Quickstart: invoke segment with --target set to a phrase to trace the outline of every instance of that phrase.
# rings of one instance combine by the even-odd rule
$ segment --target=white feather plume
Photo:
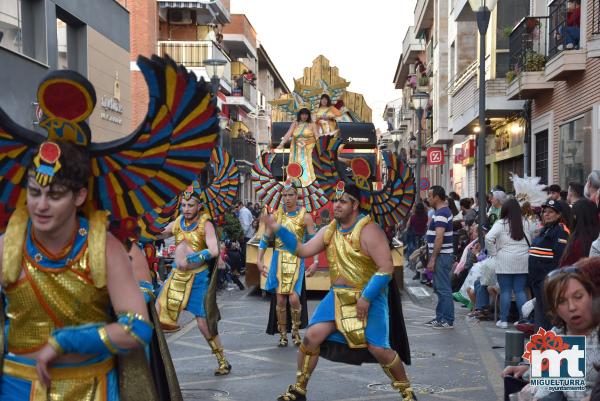
[[[541,177],[531,177],[527,176],[521,177],[511,172],[511,178],[515,191],[515,197],[521,205],[525,202],[529,202],[532,207],[540,206],[547,200],[547,193],[543,190],[546,186],[540,183]]]

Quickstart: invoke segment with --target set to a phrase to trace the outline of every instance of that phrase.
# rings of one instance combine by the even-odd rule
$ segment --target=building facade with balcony
[[[220,59],[226,61],[224,74],[220,81],[219,89],[222,94],[219,99],[232,92],[231,71],[231,60],[224,47],[222,33],[223,25],[230,23],[229,2],[220,0],[211,2],[186,0],[180,1],[146,0],[127,0],[131,13],[131,77],[134,96],[133,107],[133,120],[135,125],[141,123],[145,115],[148,95],[144,79],[135,62],[138,55],[149,57],[154,54],[161,56],[168,55],[176,62],[182,64],[198,76],[210,81],[203,62],[207,59]]]
[[[525,132],[527,128],[522,119],[526,102],[519,99],[507,99],[506,94],[507,82],[505,77],[509,70],[509,35],[511,30],[528,11],[528,4],[519,0],[504,0],[499,2],[492,11],[486,36],[485,73],[486,119],[487,123],[483,130],[486,136],[486,189],[501,185],[508,191],[512,190],[511,172],[522,176],[525,170]],[[479,34],[477,28],[475,15],[466,1],[455,1],[449,12],[449,78],[447,86],[449,97],[449,131],[455,140],[450,155],[452,166],[452,188],[461,195],[473,197],[476,193],[478,173],[474,157],[476,138],[482,131],[479,125]]]
[[[531,105],[530,122],[530,169],[533,175],[540,176],[545,183],[555,183],[566,189],[570,181],[584,183],[591,170],[600,168],[600,125],[600,0],[582,0],[579,7],[565,0],[555,0],[550,2],[534,0],[528,14],[510,33],[510,48],[511,66],[510,83],[507,89],[507,97],[529,100]]]
[[[422,141],[424,151],[431,147],[440,148],[445,155],[444,164],[440,165],[426,165],[423,176],[428,178],[433,185],[441,185],[447,188],[450,186],[451,168],[448,157],[453,141],[453,137],[448,128],[449,117],[448,112],[448,94],[447,90],[448,74],[448,58],[449,54],[448,37],[449,23],[448,19],[449,9],[449,2],[441,0],[417,0],[414,12],[414,32],[416,37],[425,41],[425,70],[417,82],[417,91],[428,91],[430,98],[429,105],[424,114],[425,137]],[[417,76],[421,72],[417,69]]]
[[[233,83],[233,92],[225,97],[223,111],[230,122],[231,150],[232,156],[236,159],[240,173],[240,184],[239,199],[246,201],[256,201],[256,196],[252,188],[250,175],[252,166],[258,154],[257,140],[258,122],[258,92],[257,88],[259,67],[257,49],[258,49],[257,34],[247,17],[242,14],[232,14],[230,23],[222,27],[223,43],[232,62],[231,79]]]
[[[292,93],[263,46],[259,44],[258,51],[258,66],[259,66],[257,83],[258,93],[258,98],[257,113],[253,117],[257,143],[259,151],[266,150],[270,147],[271,137],[271,122],[272,106],[270,102],[279,98],[284,95]]]
[[[398,141],[398,153],[404,148],[408,157],[408,161],[414,168],[416,164],[417,152],[415,135],[419,134],[416,114],[411,105],[411,95],[419,86],[419,80],[425,76],[426,46],[425,39],[415,37],[414,27],[410,26],[406,32],[402,44],[402,50],[393,80],[395,88],[401,90],[401,100],[392,102],[386,109],[384,116],[387,122],[391,118],[390,142],[394,145]],[[421,129],[422,144],[426,143],[424,129]],[[422,162],[421,177],[425,176],[425,166]],[[425,91],[429,89],[427,85],[418,89]],[[426,127],[422,121],[421,128]]]
[[[42,111],[37,107],[36,95],[39,83],[50,70],[61,69],[75,70],[87,78],[95,88],[97,100],[96,107],[88,121],[95,142],[101,142],[120,138],[130,133],[135,126],[131,121],[131,90],[129,70],[129,12],[124,6],[126,1],[102,0],[88,0],[76,2],[65,0],[1,0],[0,5],[0,71],[0,107],[18,124],[28,129],[37,130]]]
[[[167,55],[199,76],[210,82],[205,65],[207,59],[225,60],[225,67],[218,86],[218,105],[221,111],[221,132],[222,144],[237,161],[241,173],[239,198],[253,202],[256,198],[250,182],[250,170],[258,154],[257,140],[261,138],[260,133],[268,134],[270,125],[266,113],[267,99],[256,87],[261,83],[261,74],[266,78],[265,92],[268,96],[276,96],[289,90],[263,49],[262,54],[266,64],[264,75],[259,65],[260,48],[255,30],[244,14],[229,14],[229,0],[204,1],[184,0],[177,1],[149,0],[129,0],[132,17],[132,30],[131,73],[135,99],[134,122],[140,124],[146,114],[147,90],[143,77],[134,62],[138,54],[149,56],[153,54]]]

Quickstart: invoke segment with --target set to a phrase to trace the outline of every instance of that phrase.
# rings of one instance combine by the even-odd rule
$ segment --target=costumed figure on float
[[[315,176],[312,165],[312,156],[318,136],[318,129],[315,123],[311,119],[311,114],[309,108],[303,107],[297,112],[296,121],[291,124],[287,132],[276,149],[282,149],[286,143],[290,142],[290,148],[289,163],[295,163],[301,166],[302,170],[299,178],[301,186],[307,187],[315,181]]]
[[[404,401],[417,399],[404,370],[403,362],[410,365],[410,352],[398,288],[393,276],[394,267],[387,238],[381,227],[404,219],[414,202],[415,186],[411,171],[395,154],[383,153],[383,158],[386,165],[388,178],[381,191],[372,191],[368,161],[356,158],[352,162],[352,179],[347,182],[338,178],[337,183],[333,186],[336,174],[334,167],[336,145],[324,141],[317,171],[317,177],[324,177],[321,185],[325,192],[332,196],[335,220],[323,228],[311,239],[302,245],[296,235],[270,215],[263,217],[266,227],[276,234],[284,249],[300,257],[307,258],[325,251],[329,265],[331,288],[314,312],[300,347],[296,380],[277,400],[296,401],[306,400],[308,382],[320,355],[332,361],[356,364],[367,362],[379,362]]]
[[[136,219],[144,212],[163,205],[192,182],[206,165],[218,136],[217,109],[206,84],[169,59],[138,57],[138,64],[148,84],[150,100],[145,120],[140,127],[126,138],[106,143],[92,143],[90,130],[85,121],[92,113],[96,100],[95,91],[88,80],[76,72],[63,70],[49,73],[39,86],[37,98],[45,117],[39,125],[47,131],[47,137],[18,126],[0,109],[0,198],[3,204],[0,249],[2,256],[0,276],[4,297],[0,343],[4,344],[0,382],[0,400],[50,400],[78,401],[84,399],[95,401],[181,399],[178,388],[157,389],[163,382],[154,382],[144,350],[153,337],[153,327],[127,253],[120,242],[108,232],[108,220]],[[150,355],[157,361],[161,356]]]
[[[220,315],[216,300],[217,281],[216,260],[219,255],[218,238],[213,220],[232,206],[237,194],[237,189],[239,182],[239,173],[234,161],[225,150],[218,148],[213,151],[213,179],[210,185],[203,188],[197,180],[181,196],[179,200],[181,214],[162,230],[161,237],[174,236],[176,245],[175,256],[175,265],[161,289],[156,304],[161,327],[166,331],[179,331],[178,319],[182,310],[186,310],[194,315],[199,329],[209,345],[218,362],[218,367],[214,373],[218,376],[230,374],[231,365],[225,357],[223,348],[218,335],[218,323]],[[155,215],[145,215],[142,225],[146,231],[155,234],[161,226]],[[172,205],[168,203],[167,210],[173,210]],[[162,219],[166,218],[164,213],[159,213]]]

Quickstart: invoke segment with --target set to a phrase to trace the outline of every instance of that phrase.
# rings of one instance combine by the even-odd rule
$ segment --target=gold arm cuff
[[[155,300],[156,298],[155,294],[150,289],[142,287],[140,287],[141,292],[147,294],[150,296],[151,300]]]
[[[374,274],[374,275],[381,276],[392,276],[392,273],[390,272],[379,272],[379,271]]]
[[[109,337],[105,327],[100,327],[98,330],[99,335],[101,340],[105,345],[111,354],[118,354],[118,350],[116,348],[113,344]]]
[[[66,352],[64,350],[54,337],[50,337],[47,342],[60,356]]]

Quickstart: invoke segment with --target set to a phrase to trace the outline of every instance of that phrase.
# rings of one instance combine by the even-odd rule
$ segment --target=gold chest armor
[[[282,294],[291,294],[298,279],[300,268],[300,258],[293,254],[282,249],[284,244],[276,237],[275,246],[278,251],[278,267],[277,272],[278,286],[277,293]],[[283,208],[279,208],[277,216],[277,222],[284,227],[295,234],[299,241],[303,240],[305,229],[304,220],[306,213],[305,208],[299,208],[295,216],[291,216],[284,212]]]
[[[326,248],[327,259],[329,264],[330,276],[332,284],[339,276],[350,282],[355,287],[362,290],[368,282],[373,274],[377,273],[377,267],[371,258],[363,253],[360,246],[360,234],[363,227],[372,222],[370,216],[364,216],[358,220],[353,228],[350,232],[346,233],[341,232],[337,227],[337,221],[332,221],[326,231],[324,237]]]
[[[195,229],[188,231],[181,229],[181,223],[184,216],[180,216],[175,220],[173,228],[173,233],[176,245],[185,240],[194,252],[199,252],[206,248],[205,233],[204,229],[206,221],[210,219],[207,214],[203,214],[198,218],[198,223]]]
[[[196,269],[186,271],[174,269],[170,277],[166,283],[158,299],[160,307],[159,320],[163,326],[172,328],[177,327],[177,321],[180,313],[187,305],[193,284],[194,280],[195,274],[205,270],[209,265],[204,264]],[[205,224],[209,219],[209,215],[204,214],[199,217],[197,226],[194,230],[186,231],[181,229],[181,223],[184,216],[180,216],[174,221],[173,234],[175,238],[175,243],[178,244],[185,240],[194,252],[199,252],[206,248],[205,228]]]
[[[87,241],[73,262],[61,269],[52,269],[39,266],[36,262],[24,249],[25,235],[9,245],[21,247],[20,259],[12,259],[11,265],[4,265],[10,272],[5,272],[14,277],[19,277],[21,271],[25,274],[21,280],[6,281],[7,276],[3,274],[5,279],[7,304],[6,313],[10,321],[7,339],[9,352],[20,354],[33,352],[45,345],[52,331],[56,328],[91,323],[110,322],[110,301],[106,284],[106,273],[104,265],[89,265],[90,256],[105,252],[106,224],[104,218],[90,218],[89,232]],[[16,254],[14,247],[11,253]],[[5,241],[5,250],[8,245]],[[4,262],[9,261],[4,257]]]
[[[363,253],[360,246],[360,234],[362,229],[372,221],[368,215],[359,219],[351,231],[344,233],[339,230],[336,221],[332,222],[325,232],[324,237],[329,265],[331,282],[334,283],[337,278],[341,277],[351,283],[353,287],[333,287],[334,296],[336,328],[343,334],[350,348],[367,348],[365,333],[367,319],[361,320],[357,318],[356,304],[362,293],[363,289],[371,278],[377,271],[377,267],[372,259]]]

